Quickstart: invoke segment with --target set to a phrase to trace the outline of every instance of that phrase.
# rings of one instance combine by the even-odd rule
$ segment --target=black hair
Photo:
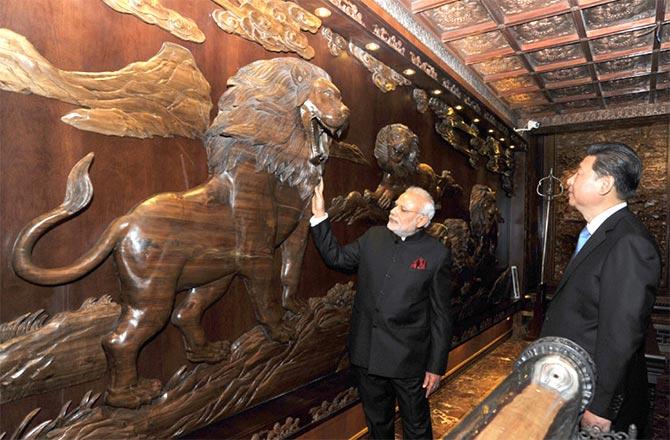
[[[622,143],[600,143],[591,145],[587,149],[587,155],[591,155],[597,157],[592,168],[599,177],[610,176],[614,177],[614,185],[620,199],[627,200],[633,197],[641,179],[642,171],[642,163],[640,157],[628,146]]]

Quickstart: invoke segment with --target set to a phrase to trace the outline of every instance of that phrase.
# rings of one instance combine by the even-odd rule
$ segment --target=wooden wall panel
[[[10,266],[12,245],[19,231],[30,219],[61,204],[68,170],[90,151],[96,154],[91,173],[95,194],[91,205],[79,215],[46,235],[38,244],[34,253],[37,263],[52,266],[68,264],[92,246],[109,222],[153,194],[168,191],[181,191],[203,182],[207,177],[206,155],[200,141],[181,138],[134,139],[108,136],[82,131],[61,122],[60,117],[76,107],[46,98],[0,91],[0,322],[7,322],[25,313],[43,309],[51,315],[76,308],[87,298],[109,294],[118,301],[119,287],[110,258],[82,280],[58,287],[39,287],[16,277]],[[0,5],[0,26],[25,36],[52,64],[64,70],[89,71],[117,70],[133,62],[145,60],[154,55],[167,40],[189,48],[211,86],[214,105],[226,88],[226,80],[240,68],[255,60],[285,55],[265,51],[261,46],[221,31],[209,15],[218,6],[210,1],[164,0],[163,4],[195,20],[208,39],[202,44],[183,41],[130,15],[119,14],[98,0],[1,0]],[[467,217],[468,196],[473,185],[480,182],[499,190],[498,176],[484,170],[472,170],[463,156],[447,145],[435,132],[432,113],[418,114],[408,86],[384,95],[373,84],[368,71],[350,56],[332,57],[319,34],[308,36],[317,53],[312,61],[330,73],[352,113],[345,141],[359,145],[372,167],[331,159],[325,173],[327,199],[355,190],[374,189],[382,177],[372,153],[376,132],[384,125],[400,122],[409,126],[421,139],[421,161],[428,163],[437,171],[448,168],[463,189],[463,195],[442,200],[443,209],[436,218]],[[237,279],[225,297],[205,313],[204,324],[211,338],[233,340],[256,324],[243,284]],[[21,419],[35,407],[43,408],[35,422],[54,417],[66,400],[79,401],[86,390],[104,391],[106,377],[55,392],[24,398],[0,407],[0,432],[13,431]],[[182,365],[187,364],[179,332],[170,324],[144,347],[139,360],[140,374],[165,381]],[[302,297],[321,296],[335,283],[351,279],[326,269],[311,243],[306,252],[300,289]],[[502,215],[508,219],[514,209],[516,228],[501,228],[501,234],[518,234],[524,206],[508,201]],[[343,243],[353,240],[368,227],[362,223],[347,228],[340,222],[334,230]],[[518,181],[523,182],[523,171],[517,165]],[[516,254],[519,265],[524,259]]]

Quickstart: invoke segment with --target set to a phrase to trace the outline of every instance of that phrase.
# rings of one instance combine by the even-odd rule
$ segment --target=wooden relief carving
[[[346,390],[341,392],[334,398],[332,402],[327,401],[323,401],[320,406],[309,409],[309,413],[312,417],[312,421],[317,421],[343,408],[355,400],[359,398],[357,388],[351,387]]]
[[[380,90],[385,93],[395,90],[399,86],[408,86],[412,83],[402,75],[381,62],[359,47],[349,41],[349,52],[364,65],[372,74],[372,79],[376,87]]]
[[[427,93],[423,90],[418,88],[414,88],[412,95],[414,100],[416,104],[417,111],[420,113],[425,113],[428,109],[428,98]]]
[[[448,170],[443,170],[439,175],[435,173],[430,165],[418,162],[419,152],[419,138],[409,128],[402,124],[392,124],[384,127],[378,132],[375,145],[374,154],[379,166],[383,172],[382,180],[374,192],[367,190],[362,194],[356,191],[350,193],[346,196],[338,196],[332,200],[328,213],[332,221],[346,221],[348,225],[360,220],[367,219],[379,222],[385,222],[396,198],[410,186],[419,186],[430,192],[439,208],[439,202],[445,193],[459,193],[462,189],[455,181]]]
[[[347,41],[340,35],[333,31],[329,28],[323,25],[321,32],[322,37],[326,40],[329,50],[332,55],[336,57],[340,55],[347,50]]]
[[[203,364],[179,369],[163,387],[159,396],[150,403],[132,412],[122,408],[104,407],[92,407],[98,396],[85,395],[80,405],[74,408],[65,405],[57,418],[31,428],[30,423],[39,409],[28,414],[13,437],[18,439],[39,438],[72,438],[96,440],[103,438],[168,438],[182,435],[237,413],[279,394],[296,388],[326,374],[334,372],[346,356],[345,344],[353,298],[355,294],[352,282],[342,285],[335,285],[324,297],[310,297],[305,313],[293,317],[290,323],[297,337],[287,344],[269,340],[261,326],[255,327],[238,338],[231,346],[231,353],[227,359],[211,365]]]
[[[224,8],[212,12],[212,16],[218,26],[226,32],[236,34],[248,40],[259,43],[267,50],[277,52],[294,52],[306,59],[314,58],[315,51],[310,45],[302,31],[316,33],[321,25],[321,20],[300,6],[290,1],[278,0],[211,0]]]
[[[283,424],[276,422],[271,430],[264,430],[251,436],[251,440],[281,440],[287,438],[299,429],[300,418],[287,417]]]
[[[160,382],[137,377],[136,361],[140,348],[171,319],[183,334],[187,358],[193,362],[217,363],[231,358],[230,344],[225,341],[208,341],[200,322],[205,309],[225,293],[234,277],[239,276],[244,279],[256,316],[277,348],[283,350],[286,342],[296,337],[296,328],[283,318],[286,309],[299,314],[305,306],[295,298],[309,226],[309,201],[315,185],[319,182],[331,140],[346,125],[349,112],[327,73],[316,66],[295,58],[279,58],[250,63],[228,80],[229,88],[219,100],[219,113],[205,134],[210,178],[204,184],[181,193],[166,193],[153,196],[110,224],[93,248],[73,263],[59,268],[42,268],[33,263],[32,250],[39,238],[59,223],[67,220],[87,206],[94,191],[87,172],[94,155],[90,154],[74,167],[69,177],[65,200],[61,206],[32,220],[18,235],[13,251],[13,268],[20,277],[37,284],[56,285],[71,282],[89,273],[111,253],[114,257],[126,303],[115,329],[101,340],[112,376],[105,399],[109,405],[136,408],[151,401],[161,393]],[[179,291],[189,291],[184,301],[173,310],[174,295]]]
[[[106,4],[118,12],[134,15],[149,24],[156,25],[183,40],[201,43],[205,41],[205,36],[194,21],[189,18],[183,16],[176,11],[163,6],[160,0],[101,0]]]
[[[452,272],[454,273],[455,293],[452,299],[452,313],[455,319],[464,319],[485,307],[490,307],[508,298],[510,293],[502,281],[508,278],[508,270],[500,271],[496,269],[496,252],[498,233],[498,223],[504,222],[500,212],[496,205],[496,192],[484,185],[476,184],[472,189],[469,203],[470,223],[458,218],[449,218],[440,223],[432,223],[428,232],[440,239],[451,251],[453,262]]]
[[[333,140],[331,145],[329,157],[341,159],[360,164],[370,166],[370,164],[357,145],[341,141]]]
[[[22,397],[97,379],[106,372],[105,356],[100,342],[102,337],[111,331],[121,311],[121,307],[113,302],[108,295],[97,300],[89,299],[83,303],[79,310],[57,314],[47,322],[48,316],[42,312],[27,315],[12,322],[1,326],[5,337],[0,345],[0,403],[12,401]]]
[[[110,135],[145,138],[156,136],[169,137],[175,135],[198,139],[208,126],[211,107],[210,86],[198,68],[190,52],[181,46],[166,42],[157,54],[148,61],[133,63],[118,71],[97,73],[64,71],[57,68],[39,54],[26,38],[7,29],[0,29],[0,89],[25,94],[31,93],[85,107],[71,112],[62,117],[61,121],[80,129]]]

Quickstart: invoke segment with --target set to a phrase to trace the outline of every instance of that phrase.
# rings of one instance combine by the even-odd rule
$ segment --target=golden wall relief
[[[267,50],[275,52],[294,52],[306,59],[314,58],[315,50],[310,45],[302,31],[316,33],[321,25],[321,20],[317,17],[293,2],[280,0],[211,0],[224,8],[212,12],[212,17],[220,28],[229,33],[236,34],[248,40],[259,43]]]
[[[329,51],[332,55],[336,57],[340,55],[347,50],[347,43],[346,39],[329,28],[323,25],[321,32],[322,37],[326,40]]]
[[[412,83],[402,75],[397,72],[378,60],[362,49],[349,41],[349,52],[365,66],[372,74],[372,79],[376,87],[380,90],[385,93],[395,90],[399,86],[408,86]]]
[[[164,43],[158,54],[146,61],[132,63],[118,71],[110,72],[81,72],[60,70],[43,57],[26,38],[8,29],[0,29],[0,89],[13,92],[38,95],[82,106],[62,117],[61,121],[80,129],[110,135],[146,138],[156,136],[169,137],[176,135],[192,138],[199,138],[207,128],[212,104],[210,97],[210,85],[198,68],[190,51],[174,43]]]
[[[162,5],[160,0],[101,0],[107,5],[118,12],[134,15],[149,24],[156,25],[183,40],[201,43],[205,41],[205,36],[196,23],[191,19],[183,16],[176,11]]]

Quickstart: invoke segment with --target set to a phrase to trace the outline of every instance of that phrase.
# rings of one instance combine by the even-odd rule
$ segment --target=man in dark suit
[[[642,168],[640,159],[632,149],[622,144],[596,144],[590,146],[576,173],[568,181],[569,204],[577,209],[588,223],[580,234],[576,252],[569,263],[558,286],[546,316],[541,336],[561,336],[572,340],[588,351],[596,364],[597,374],[593,400],[582,417],[581,424],[583,428],[597,427],[603,431],[625,431],[631,423],[636,425],[643,439],[647,435],[649,406],[647,392],[647,377],[644,353],[645,332],[649,323],[660,275],[660,257],[654,240],[636,216],[628,210],[626,200],[633,196],[641,178]]]
[[[451,292],[450,257],[446,247],[424,231],[435,211],[432,197],[421,188],[411,187],[398,198],[390,214],[387,227],[372,227],[354,242],[345,246],[340,246],[333,235],[325,210],[321,182],[312,198],[312,235],[319,251],[326,264],[333,269],[358,274],[358,284],[352,312],[349,339],[349,354],[353,372],[356,377],[370,435],[376,439],[393,439],[395,406],[397,398],[402,420],[405,439],[433,439],[427,396],[438,387],[441,376],[445,373],[450,345],[452,324],[447,311]]]

